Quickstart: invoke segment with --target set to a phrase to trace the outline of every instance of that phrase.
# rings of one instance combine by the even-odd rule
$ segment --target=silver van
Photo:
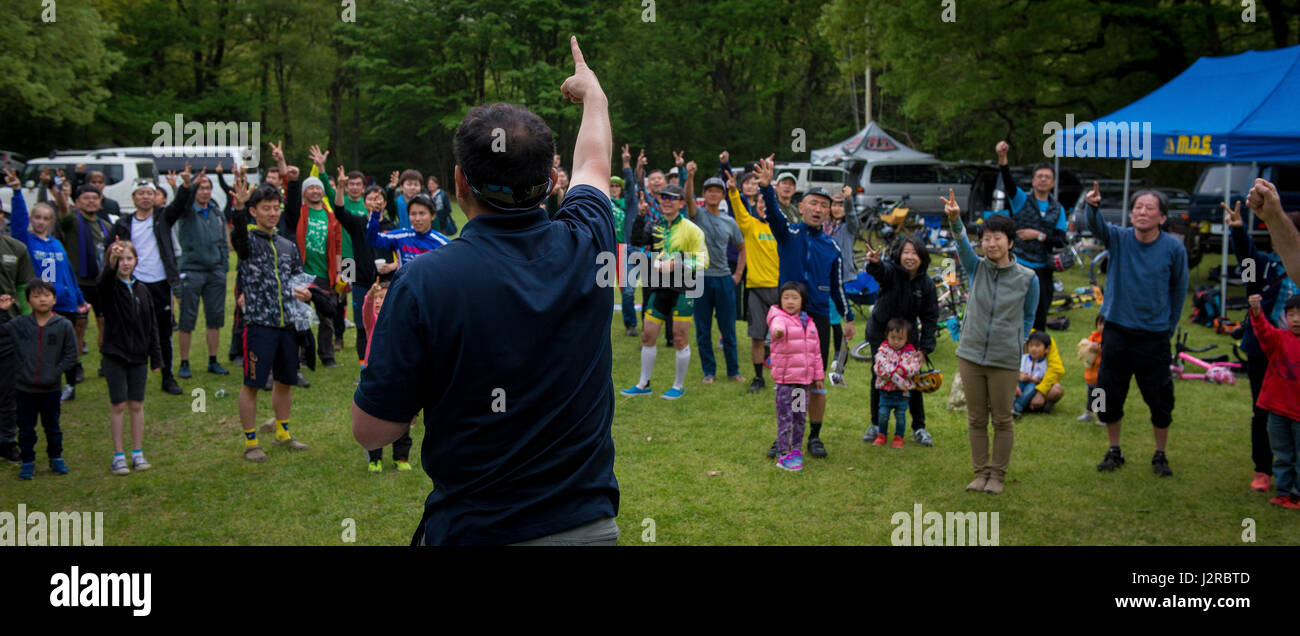
[[[953,190],[959,201],[967,201],[974,178],[973,171],[965,167],[936,160],[915,159],[911,160],[885,160],[867,163],[859,161],[848,166],[850,184],[854,186],[856,191],[855,203],[859,211],[875,208],[881,202],[894,202],[909,194],[909,205],[917,213],[929,215],[943,214],[943,206],[939,196],[947,196],[949,189]]]

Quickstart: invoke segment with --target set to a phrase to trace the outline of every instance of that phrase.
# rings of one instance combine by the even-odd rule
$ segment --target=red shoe
[[[893,440],[891,447],[896,449],[900,449],[904,447],[904,440],[902,436],[896,435]]]
[[[1300,505],[1295,498],[1283,495],[1279,495],[1269,500],[1270,504],[1278,505],[1288,509],[1300,509]]]
[[[1251,483],[1251,489],[1263,492],[1267,492],[1270,487],[1270,476],[1265,473],[1260,473],[1256,472],[1254,478]]]
[[[873,443],[874,446],[884,446],[886,442],[886,436],[882,433],[878,433]]]

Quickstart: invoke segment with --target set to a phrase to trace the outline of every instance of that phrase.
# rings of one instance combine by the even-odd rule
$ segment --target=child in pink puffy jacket
[[[771,371],[775,386],[778,427],[777,445],[778,455],[777,465],[786,470],[797,471],[802,469],[802,441],[810,389],[823,389],[824,369],[816,326],[805,311],[807,304],[807,292],[802,284],[792,281],[781,285],[779,303],[770,308],[766,319],[771,338]]]
[[[895,434],[891,447],[903,448],[910,391],[915,388],[911,378],[920,371],[921,362],[918,350],[911,343],[912,324],[907,320],[896,318],[889,321],[886,327],[887,339],[877,350],[874,361],[875,386],[880,392],[878,420],[880,428],[873,442],[874,446],[884,446],[890,413],[894,412],[896,420]]]

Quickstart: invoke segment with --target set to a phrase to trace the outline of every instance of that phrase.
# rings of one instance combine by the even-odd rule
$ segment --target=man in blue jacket
[[[844,336],[851,340],[855,334],[854,317],[844,292],[842,280],[842,255],[836,242],[820,230],[830,213],[831,197],[823,188],[812,187],[799,203],[797,208],[803,221],[789,225],[783,215],[770,213],[781,209],[772,182],[774,155],[762,161],[758,168],[759,185],[768,213],[766,219],[778,244],[780,267],[779,286],[793,280],[802,283],[809,291],[807,312],[816,325],[820,342],[822,364],[826,364],[831,339],[829,318],[831,302],[844,319]],[[814,386],[809,404],[809,438],[807,444],[809,454],[814,457],[826,457],[827,453],[819,435],[826,406],[826,393],[823,381],[818,381]],[[775,457],[775,442],[768,455]]]
[[[352,409],[354,437],[367,449],[379,448],[401,438],[418,412],[424,410],[426,433],[422,448],[422,465],[435,484],[412,542],[416,545],[516,544],[613,545],[617,540],[618,485],[613,472],[614,448],[611,433],[613,405],[610,291],[596,277],[597,264],[615,252],[614,221],[608,191],[613,148],[607,98],[573,38],[570,43],[576,72],[562,84],[561,94],[584,107],[574,152],[572,186],[552,219],[540,206],[555,182],[553,133],[540,117],[519,106],[490,103],[469,110],[454,137],[456,197],[468,220],[457,239],[402,266],[388,292],[375,329]],[[505,130],[508,152],[494,152],[496,130]],[[502,334],[524,327],[524,338],[502,338]]]

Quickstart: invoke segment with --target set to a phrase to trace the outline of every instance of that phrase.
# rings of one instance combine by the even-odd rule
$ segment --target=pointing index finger
[[[571,50],[574,62],[576,67],[586,66],[584,57],[577,40],[576,35],[571,37]]]

